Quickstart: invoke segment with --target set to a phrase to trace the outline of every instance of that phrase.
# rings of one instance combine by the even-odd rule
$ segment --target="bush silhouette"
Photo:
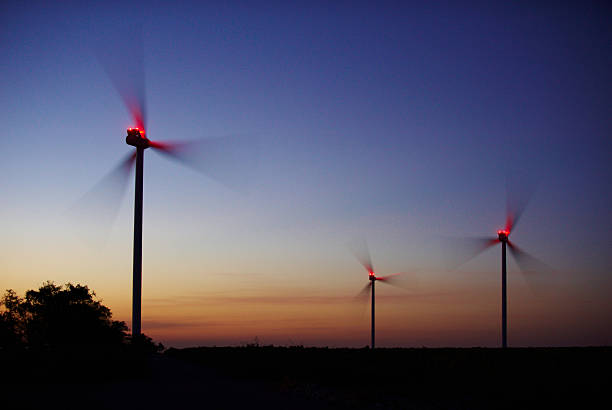
[[[69,283],[61,287],[49,281],[37,290],[28,290],[22,299],[12,290],[7,290],[0,302],[0,348],[13,349],[26,346],[30,349],[58,349],[82,347],[109,348],[126,348],[146,352],[155,352],[164,348],[160,344],[156,344],[149,338],[143,335],[131,341],[125,322],[112,320],[112,315],[110,309],[97,300],[95,293],[86,286]]]
[[[26,322],[22,320],[23,316],[21,312],[20,300],[13,290],[8,290],[0,302],[0,307],[3,306],[4,308],[0,313],[0,349],[14,349],[22,347],[24,343],[24,331],[23,326]]]

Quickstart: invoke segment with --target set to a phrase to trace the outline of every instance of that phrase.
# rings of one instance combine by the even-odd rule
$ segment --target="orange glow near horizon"
[[[316,259],[291,253],[297,242],[278,243],[273,252],[265,253],[266,246],[248,237],[244,240],[254,245],[234,245],[234,236],[226,240],[223,234],[190,238],[191,227],[187,223],[174,230],[167,227],[164,219],[149,213],[147,221],[154,221],[165,236],[144,236],[142,329],[144,333],[167,346],[183,347],[198,345],[240,345],[258,340],[261,344],[362,347],[368,345],[370,324],[369,301],[354,298],[368,282],[359,263],[343,248],[327,250]],[[461,271],[430,270],[415,273],[414,285],[405,290],[381,282],[376,289],[377,340],[380,347],[498,346],[500,338],[500,283],[498,253],[490,251]],[[11,288],[21,295],[48,280],[61,284],[69,282],[87,285],[113,313],[113,318],[131,324],[131,214],[127,210],[116,231],[102,247],[90,247],[87,242],[62,231],[51,222],[45,222],[36,240],[46,246],[31,249],[27,218],[15,218],[26,222],[6,235],[0,244],[5,251],[1,291]],[[607,277],[582,283],[576,274],[560,272],[533,293],[525,276],[509,262],[508,339],[511,346],[574,345],[604,345],[612,340],[606,324],[612,321],[612,306],[607,294]],[[379,270],[384,273],[402,270],[401,263],[386,265],[381,257]],[[181,246],[171,245],[181,237]]]
[[[363,347],[369,344],[369,301],[359,301],[353,298],[363,284],[356,268],[352,282],[318,289],[312,286],[278,285],[264,279],[222,275],[207,276],[209,280],[196,280],[181,286],[153,271],[146,271],[143,292],[143,332],[166,346],[182,347],[198,345],[241,345],[258,340],[260,344]],[[495,346],[499,345],[499,283],[495,274],[463,273],[462,280],[421,279],[418,290],[407,291],[382,284],[377,288],[377,337],[380,346],[398,347]],[[580,295],[567,289],[555,290],[542,297],[532,295],[521,279],[515,276],[510,280],[509,317],[509,340],[512,345],[560,345],[588,343],[597,337],[600,322],[611,318],[605,302],[590,307],[603,312],[589,322],[583,321],[573,307],[580,302]],[[112,311],[114,319],[129,322],[131,315],[131,281],[128,269],[123,277],[78,281],[73,273],[57,279],[56,283],[79,282],[87,284]],[[33,285],[15,289],[21,294]],[[244,278],[249,284],[240,286]],[[228,283],[221,283],[224,276]]]

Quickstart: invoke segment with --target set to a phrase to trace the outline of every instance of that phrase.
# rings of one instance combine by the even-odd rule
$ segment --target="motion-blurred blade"
[[[354,298],[359,301],[366,302],[368,299],[370,295],[372,284],[371,280]]]
[[[522,272],[526,274],[541,273],[550,273],[554,272],[554,269],[548,265],[521,249],[512,242],[508,241],[508,246],[512,255],[521,269]]]
[[[520,178],[517,176],[507,177],[506,190],[506,221],[505,230],[511,232],[516,226],[535,190],[535,184],[524,176]]]
[[[367,243],[364,239],[355,239],[348,244],[350,250],[358,261],[362,264],[369,274],[373,274],[374,272],[373,263],[372,265],[369,249]]]
[[[487,237],[464,237],[462,238],[451,238],[447,239],[452,242],[449,244],[448,254],[449,256],[447,266],[450,270],[458,269],[457,268],[471,260],[489,248],[500,242],[497,238]]]
[[[517,263],[530,290],[534,294],[541,296],[548,290],[550,290],[549,275],[550,274],[554,273],[554,269],[548,265],[519,248],[513,243],[509,241],[508,246],[511,254]]]
[[[84,227],[94,224],[96,226],[84,233],[89,237],[98,233],[102,235],[102,240],[106,237],[110,231],[117,216],[123,198],[127,189],[129,179],[136,157],[135,151],[126,156],[105,176],[89,191],[82,197],[70,208],[68,217],[75,219]]]
[[[107,31],[97,39],[93,45],[94,51],[100,63],[123,100],[131,115],[134,122],[131,126],[137,127],[142,130],[146,130],[145,80],[144,75],[144,53],[142,28],[137,19],[127,24],[123,24]]]
[[[416,286],[416,281],[404,272],[397,273],[378,277],[377,276],[377,281],[380,281],[386,284],[392,285],[403,289],[410,290],[414,290]]]
[[[239,192],[244,192],[248,190],[251,180],[254,176],[258,161],[259,153],[259,139],[252,136],[235,135],[223,137],[207,138],[185,142],[167,142],[151,141],[150,146],[162,154],[196,170],[232,189]]]

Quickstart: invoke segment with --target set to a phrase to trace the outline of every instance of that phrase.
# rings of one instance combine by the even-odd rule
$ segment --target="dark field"
[[[133,355],[95,352],[15,353],[0,352],[1,386],[4,408],[19,409],[33,408],[156,409],[180,408],[199,409],[227,408],[306,409],[313,408],[430,409],[599,408],[608,401],[612,358],[612,347],[582,348],[467,349],[342,349],[252,346],[248,347],[214,347],[171,349],[160,355]]]
[[[268,381],[281,391],[289,391],[322,401],[331,407],[348,408],[408,408],[421,409],[526,408],[565,408],[570,405],[579,408],[590,408],[607,401],[612,361],[612,348],[521,348],[504,350],[476,348],[466,349],[346,349],[259,347],[229,348],[204,348],[168,350],[167,355],[174,358],[214,368],[234,377]]]

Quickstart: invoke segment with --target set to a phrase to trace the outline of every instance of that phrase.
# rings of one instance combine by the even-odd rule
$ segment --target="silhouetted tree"
[[[137,336],[130,336],[129,339],[132,349],[142,353],[155,353],[163,351],[165,349],[162,343],[156,343],[149,337],[144,334],[141,334]]]
[[[13,290],[8,290],[0,301],[0,307],[5,307],[0,312],[0,348],[9,349],[14,349],[23,347],[24,341],[24,331],[23,326],[25,322],[22,317],[24,317],[21,305],[22,301]]]
[[[43,381],[48,380],[111,380],[119,378],[142,377],[150,372],[149,354],[163,350],[163,346],[144,335],[132,338],[124,322],[112,320],[111,310],[100,302],[87,286],[69,283],[61,287],[52,282],[46,282],[37,290],[28,290],[22,298],[12,290],[7,290],[0,300],[0,386],[6,380],[22,379]]]
[[[128,341],[127,327],[124,322],[112,320],[111,310],[95,299],[95,293],[86,286],[69,283],[62,287],[51,282],[47,282],[37,290],[28,290],[23,298],[18,297],[13,290],[8,290],[0,301],[0,337],[0,347],[13,348],[24,344],[32,348],[53,348],[73,346],[120,346]]]

